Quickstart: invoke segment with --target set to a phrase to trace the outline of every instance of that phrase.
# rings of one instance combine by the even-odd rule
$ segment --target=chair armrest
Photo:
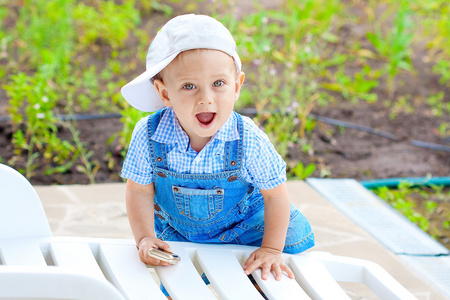
[[[0,266],[0,298],[14,299],[18,298],[67,299],[94,300],[100,299],[121,300],[125,299],[108,281],[84,274],[70,268],[58,267],[43,267],[5,266]]]

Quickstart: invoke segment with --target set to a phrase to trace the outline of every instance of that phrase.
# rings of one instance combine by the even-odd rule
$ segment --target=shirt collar
[[[184,152],[188,150],[189,142],[189,138],[185,131],[182,128],[171,106],[165,112],[161,119],[159,124],[155,132],[152,136],[151,139],[157,142],[166,144],[170,144],[175,143],[179,145],[180,149]],[[230,116],[225,123],[212,138],[211,140],[217,139],[225,142],[239,139],[239,133],[237,129],[237,124],[236,115],[232,112]]]
[[[151,139],[157,142],[165,144],[170,144],[175,143],[180,145],[183,149],[187,149],[189,143],[189,139],[187,135],[184,131],[179,123],[178,119],[176,117],[172,107],[168,107],[160,120],[156,130],[152,136]]]
[[[213,137],[213,138],[221,140],[226,142],[229,141],[237,140],[241,137],[239,137],[239,133],[237,127],[237,121],[235,113],[232,112],[230,116],[226,122],[225,123]]]

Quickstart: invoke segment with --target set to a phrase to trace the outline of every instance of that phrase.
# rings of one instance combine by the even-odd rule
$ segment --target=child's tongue
[[[208,124],[213,120],[215,113],[209,112],[203,112],[205,113],[200,113],[196,115],[197,119],[203,124]]]

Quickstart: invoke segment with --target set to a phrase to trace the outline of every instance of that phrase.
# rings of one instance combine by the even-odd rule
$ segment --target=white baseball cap
[[[229,55],[234,59],[237,71],[241,72],[241,61],[236,51],[237,49],[236,44],[230,32],[222,23],[211,17],[203,15],[188,14],[175,17],[167,22],[157,34],[149,48],[146,60],[146,71],[121,88],[121,92],[126,101],[139,110],[147,112],[153,112],[165,107],[151,79],[163,69],[181,52],[194,49],[208,49],[219,50]]]

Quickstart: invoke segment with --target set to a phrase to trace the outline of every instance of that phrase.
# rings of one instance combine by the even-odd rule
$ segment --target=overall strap
[[[148,121],[148,137],[150,152],[150,157],[152,162],[153,168],[157,167],[167,169],[168,167],[166,156],[165,144],[160,143],[155,141],[151,139],[152,135],[155,133],[158,126],[162,117],[167,109],[168,108],[164,108],[160,110],[149,116]]]
[[[237,125],[237,129],[239,133],[239,140],[230,141],[226,142],[225,146],[224,171],[229,171],[240,170],[242,163],[244,132],[242,116],[235,112],[233,112],[236,117]]]

